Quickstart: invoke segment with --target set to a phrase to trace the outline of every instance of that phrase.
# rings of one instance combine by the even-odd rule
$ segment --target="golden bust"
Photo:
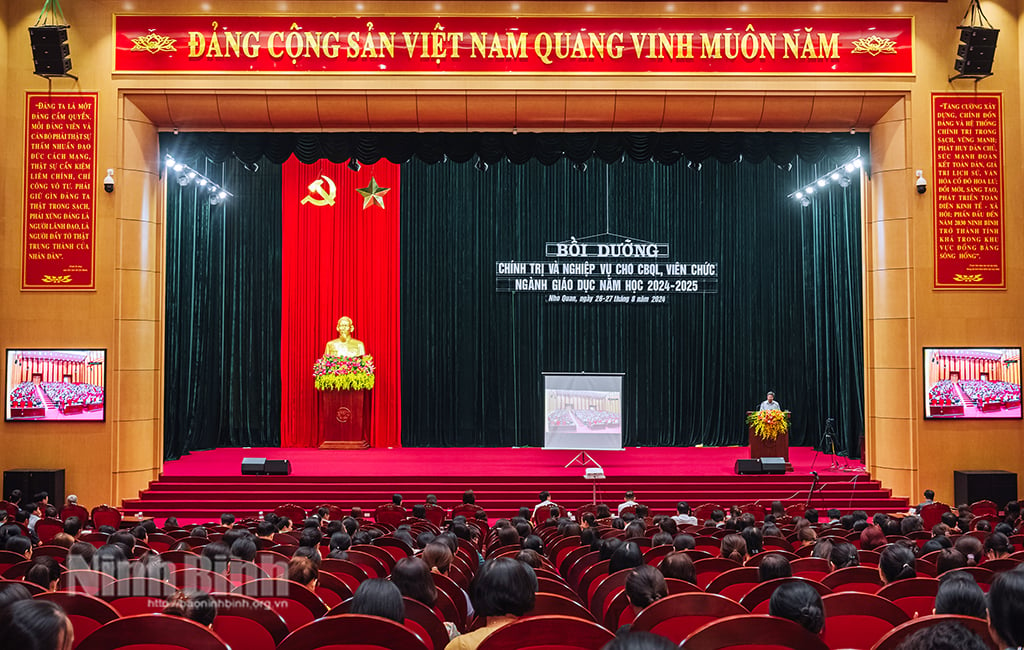
[[[351,336],[354,329],[352,318],[343,315],[338,321],[337,326],[338,338],[328,341],[326,345],[324,354],[325,356],[346,357],[358,357],[366,354],[364,344]]]

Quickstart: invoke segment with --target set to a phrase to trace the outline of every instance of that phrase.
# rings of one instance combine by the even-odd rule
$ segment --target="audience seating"
[[[59,590],[80,593],[86,593],[90,595],[97,596],[109,585],[114,582],[114,578],[108,574],[93,570],[80,569],[64,571],[58,583]]]
[[[404,507],[391,503],[386,503],[376,507],[374,514],[374,520],[379,523],[396,525],[407,516],[408,512]]]
[[[707,589],[709,583],[716,577],[729,570],[740,567],[740,564],[728,558],[716,557],[703,559],[694,561],[694,568],[696,572],[697,580],[697,585],[702,588]]]
[[[775,589],[780,585],[787,582],[804,581],[816,590],[823,596],[832,592],[828,587],[819,582],[799,577],[790,577],[786,578],[778,578],[761,583],[754,587],[739,602],[752,613],[759,614],[767,614],[769,600]]]
[[[747,610],[737,602],[718,594],[700,593],[692,593],[669,596],[656,601],[639,612],[632,624],[631,630],[651,632],[667,638],[678,645],[699,628],[721,618],[747,614]]]
[[[254,598],[238,594],[228,593],[215,593],[214,597],[217,604],[217,614],[212,629],[235,650],[273,650],[288,635],[288,628],[283,618],[264,603]]]
[[[759,583],[759,570],[755,567],[737,567],[716,575],[706,587],[704,591],[721,595],[739,602],[743,596]]]
[[[357,647],[363,650],[432,650],[425,642],[411,630],[390,620],[374,616],[355,614],[342,614],[317,619],[295,630],[279,644],[277,650],[308,650],[312,648],[327,650]]]
[[[835,570],[822,579],[821,583],[830,588],[834,592],[852,591],[872,594],[877,592],[883,583],[878,571],[877,567],[861,566],[855,566]]]
[[[830,594],[823,597],[826,622],[823,632],[823,637],[829,647],[857,650],[869,650],[887,633],[895,627],[909,620],[908,615],[891,601],[876,595],[850,591]]]
[[[764,615],[747,614],[726,617],[705,625],[692,634],[685,642],[685,650],[719,650],[749,648],[754,645],[760,650],[773,649],[830,650],[824,641],[818,636],[811,633],[796,623],[788,620]]]
[[[110,526],[116,529],[119,529],[122,519],[121,512],[116,508],[106,505],[100,505],[92,509],[91,516],[94,525],[97,529],[103,526]]]
[[[148,650],[229,650],[229,646],[212,630],[200,624],[181,617],[159,614],[143,614],[115,619],[105,624],[84,638],[77,646],[77,650],[115,650],[119,648],[142,645]]]
[[[614,639],[614,635],[603,627],[591,621],[565,616],[547,615],[520,619],[500,628],[491,634],[478,646],[478,650],[527,650],[543,648],[545,650],[599,650],[606,644]]]
[[[912,619],[891,630],[880,639],[878,643],[874,646],[873,650],[895,650],[903,640],[918,630],[943,622],[953,622],[958,623],[979,635],[991,650],[1003,650],[993,642],[990,636],[987,621],[983,619],[966,616],[950,615],[927,615]]]
[[[87,594],[57,591],[59,592],[45,592],[35,595],[34,598],[53,602],[62,608],[73,626],[75,639],[74,648],[88,635],[105,624],[120,617],[118,612],[103,600]]]
[[[267,604],[284,619],[290,631],[295,631],[307,623],[323,616],[329,609],[318,595],[301,584],[283,579],[264,578],[252,581],[234,588],[232,592],[253,597]]]
[[[536,593],[534,608],[525,616],[555,615],[568,616],[596,622],[595,616],[576,600],[559,595],[547,593]]]
[[[307,515],[305,509],[298,505],[293,503],[279,505],[273,509],[273,513],[279,517],[286,517],[291,521],[293,526],[298,527],[303,522]]]
[[[161,612],[165,605],[165,601],[178,590],[171,583],[147,577],[131,577],[114,581],[105,587],[100,595],[105,600],[123,617],[127,617],[135,615]]]
[[[939,583],[937,579],[929,577],[916,577],[889,583],[878,590],[878,595],[895,603],[912,618],[928,614],[934,609],[934,599],[937,592]]]
[[[36,522],[35,531],[39,541],[43,544],[48,544],[56,534],[63,532],[63,523],[60,519],[48,517],[45,517]]]

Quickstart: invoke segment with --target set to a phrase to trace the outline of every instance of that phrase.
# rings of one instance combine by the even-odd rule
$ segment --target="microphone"
[[[818,477],[818,473],[815,471],[812,471],[809,473],[815,477]]]

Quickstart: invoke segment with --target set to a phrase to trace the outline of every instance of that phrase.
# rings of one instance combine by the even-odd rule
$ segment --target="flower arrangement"
[[[319,390],[369,390],[374,387],[375,379],[375,369],[372,356],[366,355],[359,357],[339,357],[326,355],[315,362],[313,370],[315,381],[315,388]]]
[[[752,412],[748,415],[746,421],[748,425],[753,428],[755,435],[764,440],[773,441],[780,435],[788,432],[791,414],[789,411],[773,410],[765,410]]]

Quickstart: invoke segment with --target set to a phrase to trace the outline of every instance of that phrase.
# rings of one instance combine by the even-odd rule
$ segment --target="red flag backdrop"
[[[336,337],[336,321],[345,314],[354,320],[354,337],[363,341],[367,351],[375,360],[376,369],[370,446],[376,447],[401,446],[401,404],[399,282],[400,208],[399,200],[400,166],[382,160],[355,173],[343,165],[323,160],[309,166],[291,158],[282,167],[282,295],[281,370],[282,374],[281,443],[283,447],[318,447],[318,396],[313,384],[312,365],[323,353],[326,341]],[[369,187],[372,177],[380,187],[391,189],[382,195],[383,209],[373,202],[364,209],[364,198],[356,189]]]

